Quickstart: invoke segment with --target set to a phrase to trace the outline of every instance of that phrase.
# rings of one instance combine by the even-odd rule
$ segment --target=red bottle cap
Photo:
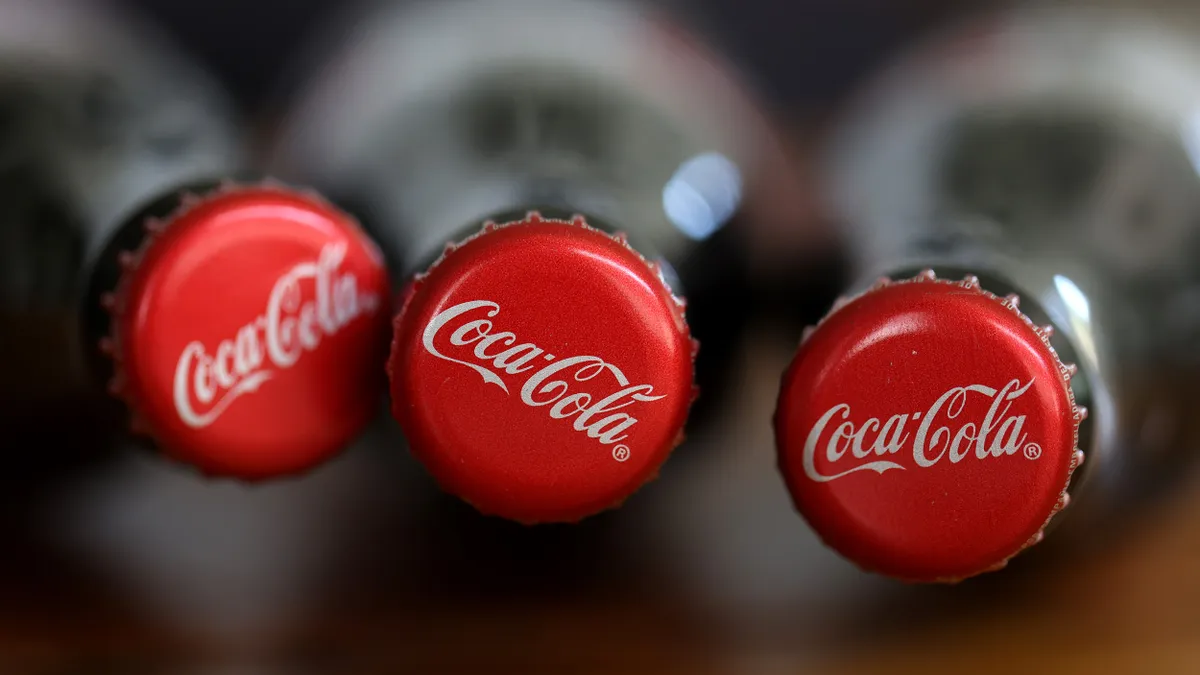
[[[1040,540],[1050,518],[1068,503],[1066,490],[1071,474],[1084,457],[1077,447],[1078,427],[1087,411],[1076,406],[1069,382],[1076,368],[1063,365],[1050,345],[1051,328],[1036,328],[1018,309],[1015,295],[1002,299],[981,289],[974,276],[960,282],[937,280],[929,270],[912,281],[882,281],[871,290],[839,306],[808,335],[784,377],[775,421],[780,467],[798,510],[827,544],[863,568],[908,581],[953,581],[1002,567],[1010,557]]]
[[[694,347],[684,318],[683,303],[672,295],[659,270],[633,251],[623,240],[590,228],[580,216],[570,222],[545,219],[533,212],[523,220],[500,226],[489,222],[480,233],[453,247],[417,281],[397,319],[389,367],[393,413],[407,434],[412,451],[444,488],[486,513],[527,523],[577,520],[620,503],[653,476],[679,441],[692,398]]]
[[[211,475],[261,479],[308,469],[341,449],[376,413],[381,381],[379,366],[386,354],[388,281],[381,253],[350,218],[318,198],[281,187],[227,187],[205,197],[183,196],[181,208],[167,219],[146,222],[147,235],[137,252],[121,254],[124,271],[115,291],[103,300],[113,315],[113,335],[101,346],[115,358],[116,375],[109,388],[131,408],[133,430],[151,435],[163,451]]]

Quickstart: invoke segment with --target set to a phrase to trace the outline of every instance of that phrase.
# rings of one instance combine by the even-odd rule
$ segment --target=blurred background
[[[1098,526],[1067,529],[998,572],[951,587],[909,587],[864,574],[823,547],[793,510],[775,468],[771,420],[778,383],[805,324],[820,316],[849,276],[836,228],[822,202],[820,145],[865,81],[950,20],[1004,5],[962,0],[682,0],[654,5],[680,22],[748,95],[773,149],[749,190],[740,221],[749,270],[744,280],[711,279],[710,303],[745,320],[724,356],[728,372],[703,419],[656,480],[622,507],[572,526],[523,527],[487,519],[439,491],[406,452],[390,420],[382,420],[340,458],[308,475],[259,487],[207,480],[119,441],[108,443],[110,416],[92,400],[34,411],[0,443],[15,466],[28,454],[75,463],[68,478],[31,484],[19,473],[5,483],[0,555],[0,673],[104,675],[122,673],[733,673],[1200,673],[1200,490],[1190,469],[1178,468],[1173,483]],[[226,87],[261,149],[269,146],[314,63],[353,34],[353,0],[125,0],[117,4],[151,19]]]

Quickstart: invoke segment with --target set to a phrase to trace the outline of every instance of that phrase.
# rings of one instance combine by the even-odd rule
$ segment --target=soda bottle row
[[[826,154],[827,223],[799,219],[785,135],[736,72],[656,15],[611,4],[526,1],[523,12],[504,2],[435,3],[380,9],[333,54],[323,54],[266,138],[249,138],[212,82],[152,35],[83,6],[0,5],[0,140],[3,331],[5,423],[15,431],[57,407],[59,424],[86,424],[94,447],[121,447],[112,430],[214,480],[301,480],[381,423],[387,451],[412,453],[439,486],[485,514],[527,524],[575,522],[620,505],[651,480],[714,406],[726,401],[731,354],[765,276],[754,262],[787,251],[798,266],[835,254],[828,232],[840,233],[856,277],[828,309],[818,274],[803,275],[795,306],[822,308],[782,376],[774,419],[780,486],[824,542],[863,569],[907,581],[955,581],[1000,568],[1076,509],[1104,523],[1148,492],[1163,491],[1195,452],[1189,421],[1194,389],[1196,203],[1190,45],[1164,27],[1099,10],[1033,8],[958,27],[885,74],[846,112]],[[75,460],[47,445],[12,477],[36,494]]]

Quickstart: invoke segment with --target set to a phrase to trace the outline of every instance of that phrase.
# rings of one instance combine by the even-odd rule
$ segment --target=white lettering
[[[833,474],[822,474],[816,467],[817,450],[831,423],[840,422],[827,437],[824,456],[829,463],[839,462],[848,454],[855,459],[880,458],[900,452],[910,438],[903,430],[909,419],[921,421],[912,442],[912,456],[916,467],[928,468],[936,465],[944,459],[956,465],[969,455],[981,460],[1016,454],[1026,443],[1027,435],[1022,433],[1026,419],[1025,415],[1009,416],[1013,403],[1029,390],[1035,380],[1023,384],[1014,378],[999,390],[979,384],[952,388],[944,393],[924,412],[893,415],[885,422],[873,417],[859,424],[850,420],[851,408],[846,402],[833,406],[820,417],[807,436],[802,459],[805,474],[813,481],[826,482],[860,471],[873,471],[879,474],[895,469],[906,469],[900,463],[886,459],[875,459]],[[971,394],[982,395],[991,401],[982,421],[963,421],[954,428],[948,423],[960,417]],[[870,437],[878,429],[878,435]]]
[[[191,428],[203,428],[215,422],[238,397],[256,391],[278,371],[293,367],[305,353],[316,350],[324,338],[334,335],[358,317],[374,313],[379,307],[379,297],[359,289],[357,279],[353,273],[337,273],[345,257],[346,245],[341,243],[323,247],[316,261],[298,264],[277,280],[267,300],[265,312],[238,329],[233,337],[220,341],[211,357],[201,341],[193,341],[186,346],[177,363],[173,384],[174,404],[180,419]],[[304,301],[303,282],[312,282],[312,299]]]
[[[427,352],[438,358],[467,367],[478,373],[486,384],[492,384],[509,393],[501,374],[514,375],[532,371],[521,387],[519,397],[522,403],[532,408],[548,407],[549,418],[565,420],[572,418],[571,428],[607,446],[626,439],[639,419],[627,412],[615,412],[636,404],[662,400],[666,395],[653,395],[654,387],[648,384],[633,385],[618,367],[597,356],[579,355],[556,360],[543,349],[530,343],[519,343],[515,333],[494,331],[493,319],[500,313],[500,306],[495,302],[476,300],[457,304],[436,314],[423,331],[423,344]],[[575,383],[590,381],[602,375],[616,384],[617,390],[602,397],[582,392],[572,392]],[[462,360],[443,353],[436,345],[439,336],[449,330],[447,343],[459,347],[472,346],[468,353],[475,361]],[[450,323],[476,310],[485,310],[486,319],[467,320],[451,330]],[[548,362],[535,371],[539,357]]]

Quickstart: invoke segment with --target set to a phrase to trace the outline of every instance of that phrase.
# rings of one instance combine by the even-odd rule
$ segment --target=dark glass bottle
[[[273,149],[273,169],[281,176],[315,185],[360,215],[403,280],[441,252],[441,247],[495,214],[550,208],[585,214],[625,233],[642,253],[662,261],[676,290],[688,299],[690,320],[702,347],[697,365],[701,387],[712,392],[696,403],[702,409],[720,397],[720,372],[750,303],[732,301],[747,283],[743,234],[737,218],[780,144],[762,113],[728,69],[684,39],[678,25],[638,7],[590,2],[469,2],[399,4],[366,16],[338,34],[346,39],[305,70],[312,76],[285,121]]]
[[[1195,398],[1194,323],[1188,309],[1197,279],[1192,262],[1200,251],[1200,201],[1191,139],[1197,89],[1190,74],[1197,61],[1183,34],[1143,13],[1071,6],[1030,8],[992,15],[958,26],[896,65],[864,92],[834,137],[828,167],[835,216],[848,227],[860,274],[854,293],[865,291],[877,276],[906,279],[928,267],[939,277],[958,281],[970,275],[999,298],[1016,293],[1020,310],[1037,326],[1050,326],[1056,355],[1079,368],[1069,380],[1076,400],[1091,411],[1079,430],[1079,446],[1087,460],[1071,480],[1071,505],[1062,518],[1065,533],[1098,535],[1131,514],[1153,494],[1166,494],[1195,455],[1196,435],[1189,421]],[[877,475],[881,481],[900,480],[913,471]],[[954,369],[954,356],[947,355],[941,369]]]
[[[310,79],[289,110],[272,150],[272,170],[283,177],[315,185],[361,217],[403,283],[441,255],[443,247],[479,230],[487,219],[503,222],[534,209],[568,218],[578,214],[594,227],[623,234],[642,256],[658,263],[673,291],[687,299],[687,320],[700,346],[695,373],[701,394],[692,410],[690,434],[703,433],[702,424],[721,403],[724,374],[752,304],[744,301],[747,283],[742,222],[747,195],[755,195],[781,143],[731,72],[683,38],[678,24],[636,6],[589,2],[532,2],[400,3],[356,18],[303,69]],[[429,547],[432,558],[463,564],[480,557],[496,561],[484,579],[455,591],[464,593],[529,592],[500,584],[515,569],[534,570],[521,578],[566,581],[571,565],[601,564],[595,550],[597,528],[607,528],[618,516],[589,519],[569,533],[554,525],[527,532],[503,523],[484,523],[456,503],[439,509],[430,530],[461,532],[452,542],[439,533]],[[619,577],[609,556],[604,564],[610,578]]]
[[[0,433],[5,451],[0,529],[6,533],[4,598],[16,598],[14,609],[69,615],[84,606],[108,620],[117,604],[150,609],[156,638],[184,633],[215,641],[216,649],[258,647],[266,633],[291,620],[326,588],[313,580],[311,560],[321,559],[364,519],[350,510],[374,476],[351,456],[318,471],[380,413],[391,301],[383,256],[352,219],[313,193],[253,176],[235,113],[215,84],[150,29],[112,7],[89,4],[0,2],[0,373]],[[286,474],[291,480],[244,484]]]
[[[87,361],[93,345],[86,345],[81,318],[93,310],[83,307],[83,292],[109,242],[129,214],[146,199],[201,177],[218,176],[242,165],[242,157],[232,113],[210,80],[181,58],[148,27],[83,3],[4,3],[0,5],[0,148],[0,306],[0,408],[10,463],[3,476],[14,481],[13,489],[40,490],[38,474],[49,480],[104,457],[107,437],[124,423],[118,407],[93,380]]]

